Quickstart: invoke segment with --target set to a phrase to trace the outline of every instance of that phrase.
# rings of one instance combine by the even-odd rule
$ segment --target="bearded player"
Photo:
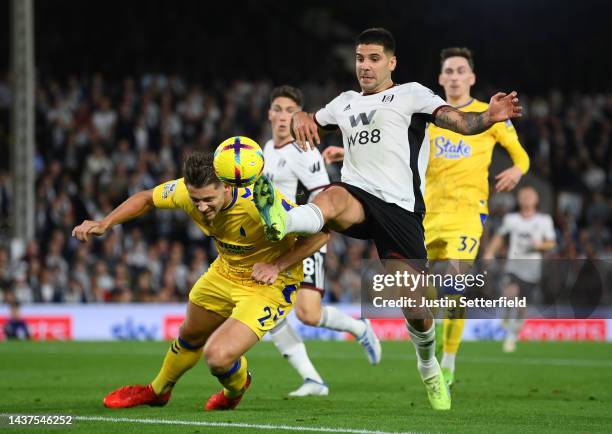
[[[271,182],[263,175],[255,184],[255,202],[270,239],[281,240],[289,233],[315,233],[326,227],[351,237],[373,240],[388,273],[421,273],[428,267],[422,222],[425,212],[424,194],[425,174],[429,158],[429,141],[426,128],[429,121],[462,134],[477,134],[487,130],[496,123],[522,115],[516,92],[494,94],[487,110],[479,113],[463,112],[450,106],[430,90],[415,82],[396,85],[390,77],[397,64],[394,38],[385,28],[366,29],[357,38],[355,46],[356,74],[362,92],[346,91],[314,114],[299,112],[292,116],[292,134],[303,149],[320,143],[319,134],[326,130],[341,129],[345,151],[341,182],[321,192],[311,203],[299,206],[289,211],[284,210]],[[435,330],[433,317],[428,308],[415,304],[402,309],[417,358],[417,367],[423,381],[432,409],[449,410],[451,406],[450,394],[435,356]],[[425,296],[425,287],[411,287],[407,295],[415,302]],[[403,290],[397,284],[392,290]]]
[[[464,135],[438,126],[434,123],[429,125],[430,155],[426,178],[425,202],[427,211],[424,222],[427,255],[430,260],[448,261],[448,272],[467,272],[478,254],[480,239],[488,213],[488,172],[494,146],[499,142],[510,155],[514,165],[496,176],[496,192],[512,191],[529,167],[529,157],[521,145],[511,121],[507,119],[505,123],[497,123],[485,131],[475,135]],[[488,104],[477,100],[471,96],[471,88],[475,83],[474,64],[471,51],[466,48],[447,48],[441,51],[441,70],[438,83],[445,89],[446,101],[456,109],[465,112],[481,112],[488,109]],[[451,387],[454,381],[455,359],[460,343],[465,320],[460,309],[448,309],[443,324],[438,333],[438,341],[443,349],[441,367],[446,383]],[[322,154],[328,162],[339,161],[344,158],[344,148],[328,147]],[[454,295],[453,288],[439,289],[445,290]]]

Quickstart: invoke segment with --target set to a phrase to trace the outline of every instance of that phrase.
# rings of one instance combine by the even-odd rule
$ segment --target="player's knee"
[[[191,346],[195,347],[199,347],[203,346],[206,342],[206,337],[203,337],[201,332],[200,332],[193,327],[188,324],[189,323],[184,322],[181,326],[179,330],[179,334],[180,338],[186,342]]]
[[[314,326],[318,326],[320,320],[321,314],[320,309],[314,309],[298,304],[296,307],[296,314],[299,320],[303,323],[307,325]]]
[[[324,216],[326,221],[335,218],[339,215],[346,200],[343,196],[344,194],[348,194],[344,189],[334,186],[332,186],[326,190],[324,194],[320,194],[312,201],[320,209]]]
[[[226,346],[221,345],[214,343],[207,343],[204,348],[204,357],[208,366],[210,371],[217,374],[218,373],[223,372],[230,368],[236,360],[238,358],[230,352]]]

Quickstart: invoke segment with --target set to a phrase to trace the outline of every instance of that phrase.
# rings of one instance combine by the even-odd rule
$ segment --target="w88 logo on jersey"
[[[364,145],[371,143],[378,143],[380,140],[381,131],[378,129],[374,129],[372,130],[364,130],[358,131],[352,134],[347,137],[347,141],[349,146],[353,146],[357,144]]]

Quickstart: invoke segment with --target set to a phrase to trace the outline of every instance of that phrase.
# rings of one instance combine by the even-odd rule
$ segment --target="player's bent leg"
[[[312,326],[319,326],[322,314],[321,295],[317,289],[302,288],[297,292],[295,307],[294,307],[297,318],[304,324]]]
[[[303,381],[302,385],[297,389],[289,393],[290,397],[318,396],[325,396],[329,394],[329,388],[316,369],[309,358],[304,343],[286,319],[284,319],[270,331],[272,340],[277,348],[298,373],[301,377]],[[297,317],[306,324],[310,324],[319,321],[321,308],[320,304],[321,294],[316,290],[302,288],[297,292],[295,304],[294,302]]]
[[[373,329],[369,320],[364,318],[360,319],[356,319],[332,306],[323,306],[320,322],[316,325],[333,330],[347,332],[353,335],[357,341],[363,348],[367,358],[371,365],[375,365],[380,362],[382,355],[382,350],[380,342]]]
[[[333,185],[314,197],[313,203],[321,212],[326,226],[335,231],[340,232],[344,231],[354,225],[363,223],[365,219],[365,213],[364,208],[361,202],[344,188],[337,185]]]
[[[283,356],[299,374],[303,380],[303,384],[296,390],[289,393],[289,396],[298,397],[313,395],[328,395],[329,391],[328,387],[315,368],[308,356],[305,345],[300,337],[285,318],[275,326],[270,332],[270,336],[276,347]],[[299,306],[299,296],[296,302],[296,306]]]
[[[273,183],[265,176],[261,176],[254,185],[254,201],[264,225],[267,239],[277,241],[289,233],[313,234],[318,232],[327,224],[332,230],[341,231],[364,221],[365,215],[362,204],[345,189],[339,186],[333,186],[318,194],[313,202],[290,209],[288,204],[284,203],[280,193],[274,189]]]
[[[104,405],[108,408],[127,408],[141,405],[158,406],[163,406],[168,402],[173,387],[183,374],[197,364],[202,354],[202,346],[217,327],[225,321],[224,317],[196,305],[190,301],[187,307],[186,318],[181,327],[179,337],[173,340],[164,360],[161,368],[155,379],[149,385],[133,385],[120,388],[108,394],[104,399]]]
[[[352,317],[332,306],[321,306],[321,295],[315,290],[302,289],[298,292],[296,306],[296,316],[305,324],[312,326],[320,327],[338,331],[351,333],[362,346],[370,363],[374,365],[380,362],[382,354],[381,344],[368,319],[356,319]]]
[[[268,240],[275,241],[280,241],[287,233],[313,234],[318,232],[324,227],[324,220],[321,211],[316,205],[310,204],[303,205],[292,208],[282,197],[271,181],[267,176],[262,176],[254,183],[254,202],[258,210],[265,229],[265,233]]]
[[[247,369],[247,360],[243,354],[259,341],[259,336],[247,325],[233,318],[229,318],[225,323],[216,330],[208,340],[204,348],[204,356],[210,371],[219,381],[223,385],[223,389],[209,398],[205,406],[205,410],[227,410],[234,409],[239,403],[250,384],[251,376]]]

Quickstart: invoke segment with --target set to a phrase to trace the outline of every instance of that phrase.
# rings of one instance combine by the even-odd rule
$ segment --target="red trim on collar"
[[[274,148],[277,149],[283,148],[285,146],[294,142],[295,140],[292,136],[288,141],[280,145],[274,145]]]

